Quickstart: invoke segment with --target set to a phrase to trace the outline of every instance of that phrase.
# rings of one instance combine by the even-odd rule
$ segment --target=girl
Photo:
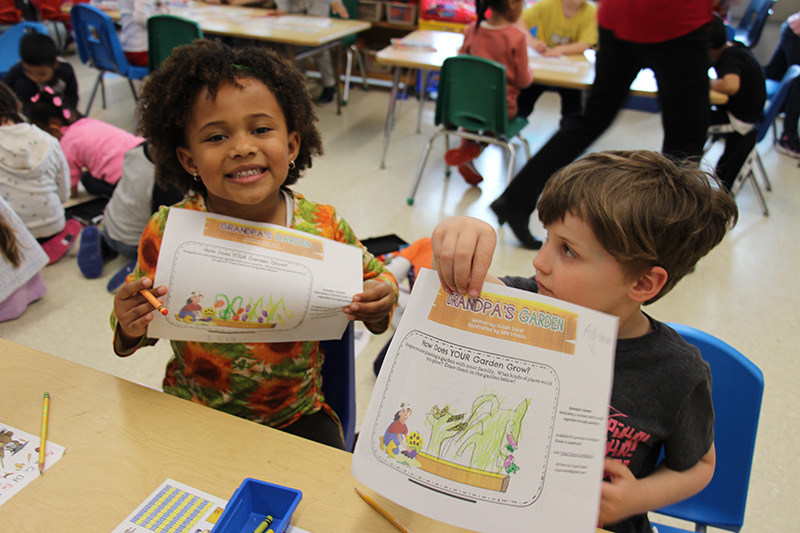
[[[362,320],[373,333],[385,331],[398,295],[395,279],[359,243],[348,224],[329,206],[317,204],[288,189],[322,149],[320,135],[314,124],[316,118],[302,75],[270,51],[260,48],[232,49],[216,41],[203,41],[180,47],[146,80],[138,105],[141,133],[149,140],[160,184],[175,184],[188,195],[175,206],[286,226],[363,248],[364,289],[343,310],[351,320]],[[321,393],[320,369],[325,359],[318,342],[227,344],[172,341],[174,358],[167,367],[163,387],[166,392],[339,448],[344,448],[340,424]],[[145,335],[154,309],[138,291],[151,288],[165,225],[171,208],[162,207],[145,229],[140,243],[137,267],[114,299],[115,353],[127,357],[139,347],[155,343]],[[156,297],[164,297],[168,288],[161,286],[152,290]]]
[[[148,44],[147,21],[154,14],[167,12],[166,2],[158,0],[120,0],[119,5],[121,29],[120,34],[120,44],[129,63],[136,66],[148,66]]]
[[[32,122],[58,139],[69,164],[72,198],[77,195],[78,184],[79,180],[90,194],[110,198],[122,174],[123,159],[126,152],[142,143],[144,139],[100,120],[84,117],[73,109],[69,109],[50,87],[45,87],[31,99],[31,104],[27,113]]]
[[[0,194],[23,221],[32,235],[42,243],[52,262],[64,255],[72,244],[80,229],[80,224],[75,221],[66,221],[62,203],[69,198],[69,179],[67,162],[57,140],[40,129],[23,121],[19,114],[21,106],[12,90],[0,81]]]
[[[46,292],[46,286],[38,272],[48,263],[48,257],[17,215],[4,199],[0,196],[0,322],[15,319],[22,315],[30,303],[41,298]]]
[[[504,65],[506,70],[506,90],[509,118],[515,118],[517,109],[517,97],[521,89],[530,85],[533,80],[533,73],[528,64],[526,37],[522,30],[514,24],[522,12],[523,0],[477,0],[478,20],[465,28],[464,42],[458,53],[473,55],[492,60]],[[476,185],[484,180],[471,162],[482,153],[483,146],[474,140],[462,139],[460,147],[448,150],[445,156],[446,163],[451,166],[457,166],[460,173],[469,184]],[[486,10],[491,7],[491,16],[486,20]]]

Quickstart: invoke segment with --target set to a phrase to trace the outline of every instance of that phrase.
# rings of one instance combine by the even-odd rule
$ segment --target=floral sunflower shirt
[[[337,417],[325,402],[321,388],[321,372],[324,356],[318,341],[270,343],[216,343],[181,341],[170,341],[174,354],[167,367],[162,389],[167,393],[260,423],[279,428],[289,426],[303,416],[314,413],[322,409],[338,421]],[[359,247],[363,249],[363,279],[381,281],[391,284],[397,302],[398,288],[394,276],[360,244],[348,223],[337,215],[333,207],[312,202],[295,192],[287,191],[294,196],[294,210],[291,228]],[[154,278],[164,230],[170,208],[162,207],[152,217],[142,234],[136,268],[127,278],[128,282],[145,277]],[[114,332],[114,351],[121,356],[131,355],[138,347],[156,344],[156,340],[144,337],[136,348],[125,351],[118,342],[117,320],[112,310],[111,323]],[[203,196],[191,194],[174,206],[199,211],[208,211]],[[376,334],[386,330],[392,316],[388,316],[380,325],[369,328]]]

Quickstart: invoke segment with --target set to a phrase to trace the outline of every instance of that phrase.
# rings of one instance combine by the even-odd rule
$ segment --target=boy
[[[756,123],[760,119],[766,99],[765,79],[760,65],[750,51],[741,43],[728,42],[725,25],[719,16],[715,15],[712,24],[710,53],[712,62],[717,74],[717,79],[710,80],[711,88],[729,96],[728,104],[712,109],[710,134],[725,134],[725,149],[717,164],[716,171],[721,182],[730,191],[743,164],[755,146],[757,138]]]
[[[522,13],[519,24],[528,38],[528,45],[543,56],[554,57],[565,55],[581,54],[586,50],[597,45],[598,37],[596,10],[594,6],[582,0],[540,0]],[[582,92],[577,89],[556,88],[561,100],[562,121],[569,116],[580,114],[582,107]],[[536,101],[548,87],[542,85],[534,84],[522,90],[517,99],[518,104],[517,117],[528,117],[532,112]],[[531,36],[529,29],[538,28],[536,38]]]
[[[23,105],[23,113],[25,113],[33,97],[45,86],[51,87],[57,95],[62,96],[65,108],[76,109],[78,101],[78,84],[73,68],[69,63],[59,60],[55,43],[49,36],[37,33],[29,33],[20,40],[19,52],[21,61],[12,67],[5,76],[4,81],[16,94]]]
[[[653,302],[670,290],[705,254],[718,244],[737,218],[737,207],[731,196],[716,186],[712,177],[691,165],[679,165],[654,151],[592,153],[557,172],[547,183],[538,206],[540,219],[548,231],[548,239],[534,259],[535,278],[489,278],[620,317],[608,430],[607,453],[599,519],[605,529],[620,533],[651,533],[647,512],[692,496],[706,486],[713,474],[715,462],[710,371],[697,350],[668,327],[645,314],[640,305]],[[481,221],[463,216],[444,220],[433,232],[434,262],[444,289],[478,296],[489,267],[497,238],[491,226]],[[663,445],[665,460],[655,468]]]

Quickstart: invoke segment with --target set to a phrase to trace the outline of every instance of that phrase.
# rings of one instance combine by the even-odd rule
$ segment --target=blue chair
[[[71,10],[71,17],[80,59],[84,63],[100,71],[84,114],[88,115],[99,85],[102,91],[103,107],[106,108],[106,102],[104,82],[104,75],[108,73],[117,74],[127,78],[135,100],[138,100],[132,81],[143,79],[149,72],[147,67],[132,66],[128,62],[122,50],[113,22],[109,16],[97,7],[87,4],[76,4]]]
[[[47,27],[43,23],[24,21],[16,24],[0,35],[0,50],[3,50],[0,54],[0,78],[4,77],[13,66],[20,61],[19,50],[19,42],[26,33],[36,32],[48,35]]]
[[[713,478],[707,487],[695,496],[655,511],[658,513],[696,523],[694,531],[705,533],[707,526],[737,532],[742,528],[764,385],[763,375],[760,369],[734,348],[709,334],[687,326],[676,324],[668,324],[688,342],[698,347],[704,359],[709,363],[713,380],[712,397],[715,414],[716,469]],[[685,533],[686,530],[654,523],[660,533]]]
[[[356,404],[355,379],[354,325],[350,323],[340,340],[328,340],[320,343],[325,355],[325,361],[322,368],[322,389],[326,402],[338,415],[342,424],[346,451],[352,451],[355,438]]]
[[[419,163],[414,181],[407,200],[408,205],[412,205],[433,142],[439,135],[445,135],[447,140],[452,135],[502,147],[509,151],[509,157],[506,182],[510,182],[513,176],[516,149],[510,141],[515,136],[522,141],[526,154],[526,159],[530,159],[530,149],[527,141],[520,132],[528,123],[527,119],[518,117],[509,120],[506,95],[506,71],[503,65],[494,61],[471,55],[460,55],[445,59],[440,72],[434,124],[443,126],[429,138]],[[450,168],[446,167],[446,176],[450,176]]]
[[[743,16],[734,32],[734,39],[742,43],[749,48],[755,47],[759,40],[768,17],[772,12],[772,4],[777,0],[751,0]]]

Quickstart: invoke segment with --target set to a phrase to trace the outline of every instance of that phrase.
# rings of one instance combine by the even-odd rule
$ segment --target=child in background
[[[343,3],[338,0],[276,0],[276,5],[279,11],[290,14],[300,14],[328,18],[331,11],[343,19],[348,19],[349,15]],[[324,105],[332,103],[336,94],[336,79],[333,72],[332,62],[330,52],[326,50],[313,56],[320,73],[323,89],[320,97],[316,100],[317,104]]]
[[[51,87],[55,94],[62,98],[65,106],[71,109],[76,109],[78,102],[78,84],[73,68],[68,62],[58,59],[56,44],[49,36],[37,33],[28,33],[20,41],[19,51],[21,61],[12,67],[5,76],[4,81],[15,93],[23,105],[23,113],[28,114],[28,110],[31,99],[45,86]]]
[[[121,30],[119,36],[123,51],[129,63],[136,66],[148,66],[148,45],[147,20],[154,14],[167,12],[166,5],[159,0],[119,0],[119,6]]]
[[[72,245],[80,230],[80,224],[75,221],[66,221],[62,203],[69,198],[69,178],[67,162],[57,140],[35,126],[24,122],[19,114],[21,105],[9,87],[0,82],[0,193],[46,250],[52,263],[63,256]]]
[[[618,415],[616,431],[609,424],[607,453],[599,519],[604,529],[615,532],[652,533],[646,512],[697,494],[710,481],[714,471],[715,455],[710,371],[697,348],[684,341],[674,330],[644,313],[640,307],[661,298],[714,247],[737,220],[737,207],[732,197],[716,185],[714,178],[690,163],[678,164],[653,151],[593,153],[561,169],[547,182],[538,205],[539,218],[548,231],[548,238],[534,259],[535,278],[487,276],[497,237],[491,225],[465,216],[446,219],[433,232],[434,263],[444,289],[477,297],[485,279],[574,303],[619,317],[610,412]],[[663,448],[664,460],[656,466]]]
[[[4,199],[0,195],[0,257],[0,317],[0,322],[15,319],[22,315],[29,304],[41,298],[46,292],[46,286],[39,273],[42,268],[48,264],[48,256],[28,230],[22,221]]]
[[[521,88],[526,87],[533,81],[533,73],[528,64],[527,49],[524,32],[514,24],[519,17],[523,6],[523,0],[477,0],[478,20],[465,28],[464,42],[458,53],[477,56],[495,61],[504,65],[506,70],[506,92],[508,107],[508,116],[513,119],[517,113],[517,96]],[[474,140],[462,139],[460,147],[446,151],[445,160],[448,165],[458,167],[459,172],[469,185],[476,185],[484,180],[472,163],[483,151],[483,146]],[[491,7],[492,11],[490,18],[486,20],[486,10]]]
[[[112,125],[96,119],[85,117],[70,107],[49,87],[45,87],[34,96],[27,113],[32,122],[58,139],[69,164],[71,180],[71,197],[77,196],[79,181],[90,194],[110,198],[121,176],[124,154],[129,150],[142,143],[144,139]]]
[[[147,149],[145,141],[124,154],[121,177],[116,186],[110,199],[105,208],[102,222],[97,226],[89,225],[82,230],[77,260],[82,274],[89,279],[100,277],[105,262],[120,254],[131,261],[112,277],[107,286],[109,292],[114,292],[124,283],[125,279],[133,270],[138,254],[138,247],[142,232],[153,214],[163,205],[171,205],[183,199],[183,194],[174,185],[165,190],[155,181],[155,165]]]
[[[598,37],[596,8],[584,0],[540,0],[523,12],[518,23],[525,31],[529,46],[544,57],[557,57],[563,55],[581,54],[586,50],[597,45]],[[582,91],[577,89],[555,88],[560,95],[562,121],[567,117],[580,114],[582,109]],[[532,112],[536,101],[548,87],[543,85],[533,84],[521,91],[518,98],[517,117],[528,117]],[[527,30],[538,28],[536,38]]]
[[[730,191],[742,166],[755,146],[757,139],[756,123],[761,117],[766,99],[765,79],[761,67],[748,48],[738,42],[728,42],[725,24],[718,15],[714,15],[711,32],[711,46],[710,55],[718,77],[710,81],[711,88],[729,96],[728,103],[712,109],[711,122],[709,133],[725,135],[725,149],[716,166],[717,175],[724,186]]]
[[[800,65],[800,10],[788,17],[781,27],[779,43],[765,69],[765,75],[768,79],[780,81],[791,65]],[[800,78],[795,78],[790,87],[784,106],[783,132],[776,146],[776,150],[791,157],[800,158],[800,137],[798,133],[798,122],[800,118]]]
[[[370,331],[378,333],[386,330],[397,298],[397,282],[359,242],[348,224],[329,206],[314,203],[288,188],[323,150],[316,119],[303,76],[275,53],[262,48],[232,49],[216,41],[201,40],[176,48],[166,62],[146,80],[138,105],[142,133],[149,141],[161,185],[174,184],[188,195],[175,206],[283,226],[358,246],[362,249],[364,289],[343,310],[351,320],[363,320]],[[321,367],[325,359],[318,342],[244,343],[172,342],[174,357],[167,368],[163,386],[165,392],[339,448],[344,447],[341,425],[321,393]],[[164,207],[151,219],[141,238],[137,267],[115,296],[113,320],[115,353],[124,357],[155,341],[146,337],[153,307],[138,291],[151,289],[164,229],[171,209]],[[167,287],[159,286],[151,291],[157,298],[166,295]],[[207,371],[225,367],[225,373],[212,378]]]

